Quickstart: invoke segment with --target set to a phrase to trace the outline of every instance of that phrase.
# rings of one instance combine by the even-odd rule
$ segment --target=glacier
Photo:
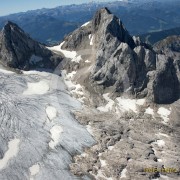
[[[74,117],[73,112],[81,109],[81,103],[72,97],[70,95],[66,89],[63,78],[58,75],[46,72],[31,71],[18,74],[2,69],[0,72],[0,129],[0,159],[0,179],[5,180],[17,180],[21,179],[26,180],[32,179],[35,180],[76,179],[81,179],[71,173],[69,169],[69,164],[71,164],[73,155],[82,153],[84,147],[89,147],[95,143],[94,139],[88,132],[85,127],[79,124]],[[11,151],[12,157],[7,157],[10,151]],[[63,127],[61,129],[56,127]],[[52,149],[49,144],[53,146]],[[87,177],[83,177],[85,180]],[[62,130],[58,132],[57,130]]]

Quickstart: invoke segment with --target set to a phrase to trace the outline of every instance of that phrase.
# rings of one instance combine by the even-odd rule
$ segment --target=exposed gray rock
[[[3,29],[0,33],[0,61],[3,65],[14,68],[23,69],[27,69],[25,70],[36,68],[51,68],[51,69],[57,66],[57,64],[63,59],[59,56],[57,56],[50,51],[44,46],[40,44],[32,39],[21,29],[15,24],[11,22],[7,22],[7,23]]]
[[[114,15],[106,8],[103,8],[96,12],[96,13],[93,19],[92,24],[92,31],[95,35],[96,33],[97,45],[99,41],[100,47],[102,43],[110,43],[113,38],[117,38],[117,39],[120,45],[120,42],[122,42],[126,43],[132,48],[136,47],[133,39],[123,25],[121,20],[119,19]],[[115,48],[117,47],[112,46]],[[101,40],[101,41],[98,40],[102,39]]]
[[[70,167],[72,172],[81,176],[85,174],[95,176],[91,179],[106,179],[110,178],[114,180],[124,179],[131,180],[129,179],[137,180],[141,179],[146,180],[157,178],[162,179],[166,178],[173,179],[178,179],[179,165],[179,145],[177,142],[179,138],[179,130],[174,126],[174,123],[179,126],[178,120],[179,112],[178,110],[179,104],[175,102],[172,107],[174,113],[169,123],[164,125],[161,121],[162,120],[156,112],[154,117],[143,112],[147,109],[147,106],[141,107],[140,112],[137,113],[127,112],[119,116],[113,112],[101,113],[85,108],[83,112],[76,112],[76,118],[84,125],[90,125],[92,129],[92,133],[97,142],[97,144],[90,148],[86,148],[83,154],[74,157],[74,163]],[[146,172],[144,168],[156,168],[160,171],[163,168],[175,168],[177,172],[176,173],[156,172]],[[158,139],[165,143],[165,145],[158,145]],[[154,112],[158,111],[155,106],[153,108]]]
[[[167,51],[168,49],[174,52],[179,52],[180,54],[180,36],[170,36],[158,42],[153,46],[156,51],[160,53],[163,53]]]
[[[72,63],[67,61],[68,69],[74,70],[83,69],[83,75],[84,79],[80,78],[80,82],[85,82],[84,86],[88,88],[91,87],[88,91],[92,91],[92,83],[96,90],[101,89],[99,92],[110,91],[113,95],[118,96],[122,94],[127,94],[137,98],[145,97],[146,96],[152,101],[158,103],[170,103],[176,101],[179,97],[179,87],[180,81],[179,68],[179,58],[178,54],[168,55],[173,53],[171,49],[167,51],[163,42],[156,47],[162,47],[164,53],[166,57],[163,58],[157,54],[161,53],[157,49],[153,50],[151,46],[142,42],[138,37],[131,37],[119,19],[115,16],[106,8],[101,8],[95,15],[92,21],[91,21],[85,26],[81,27],[65,38],[62,48],[72,50],[81,51],[80,54],[87,54],[83,52],[83,48],[87,50],[89,54],[85,58],[91,59],[91,63],[89,64],[91,71],[85,71],[86,64],[80,63],[76,66]],[[175,45],[167,45],[177,51],[178,47],[178,39],[176,43],[173,37],[170,42]],[[170,61],[167,57],[171,57]],[[150,76],[153,72],[154,76]],[[161,92],[165,88],[166,90]]]
[[[164,56],[165,55],[158,55],[157,65],[156,74],[153,81],[153,90],[154,102],[161,104],[169,104],[179,99],[179,94],[180,90],[179,86],[180,84],[177,76],[175,66],[174,68],[173,60]]]
[[[64,40],[65,40],[65,41],[62,47],[64,49],[72,50],[76,50],[85,49],[90,47],[90,45],[88,41],[89,37],[90,34],[91,36],[91,24],[93,23],[89,22],[90,23],[85,26],[83,26],[71,33],[67,36],[66,36]]]
[[[96,55],[96,61],[94,69],[92,73],[92,77],[98,84],[102,85],[106,88],[112,86],[114,92],[135,94],[137,96],[144,96],[147,94],[144,90],[146,89],[148,80],[146,75],[148,71],[156,69],[156,56],[155,52],[151,50],[149,46],[136,39],[135,42],[128,32],[124,27],[122,23],[117,17],[113,15],[105,8],[98,11],[95,16],[92,22],[93,31],[95,35],[94,41],[95,45]]]

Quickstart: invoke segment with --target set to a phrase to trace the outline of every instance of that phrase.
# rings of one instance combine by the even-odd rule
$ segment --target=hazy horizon
[[[21,12],[25,12],[29,10],[41,9],[42,8],[53,8],[59,6],[65,5],[78,4],[88,3],[95,2],[105,2],[116,1],[114,0],[93,0],[95,1],[89,0],[68,0],[64,1],[54,0],[34,0],[28,1],[28,2],[23,0],[15,1],[10,0],[6,0],[6,1],[1,2],[0,11],[0,16],[3,16],[15,13]]]

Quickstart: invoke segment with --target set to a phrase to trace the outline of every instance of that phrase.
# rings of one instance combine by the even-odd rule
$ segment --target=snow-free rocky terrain
[[[0,106],[1,110],[0,163],[0,180],[19,180],[23,179],[38,180],[54,180],[85,179],[110,180],[146,180],[150,179],[169,180],[179,179],[180,155],[180,123],[179,119],[180,115],[179,109],[180,105],[179,96],[180,79],[179,66],[180,57],[178,52],[169,53],[172,49],[167,47],[165,41],[153,48],[136,37],[131,37],[119,19],[106,8],[102,8],[96,13],[92,21],[86,23],[66,37],[61,44],[53,47],[45,47],[35,42],[44,51],[36,52],[35,48],[29,53],[26,63],[19,56],[13,57],[14,51],[19,55],[22,50],[25,55],[30,48],[22,49],[18,46],[22,41],[20,35],[18,40],[12,40],[14,29],[18,28],[18,32],[22,32],[15,24],[9,23],[10,31],[5,36],[6,28],[0,34],[1,39],[0,50],[2,64],[12,69],[6,71],[4,67],[0,69],[1,82],[1,102]],[[33,70],[36,66],[31,66],[32,56],[46,57],[46,53],[48,53],[52,63],[46,66],[47,59],[42,59],[39,65],[36,58],[37,68],[49,69],[49,72]],[[170,173],[159,171],[163,168],[174,168],[175,172]],[[146,172],[144,168],[158,168],[159,172]],[[10,37],[9,45],[4,46],[4,42],[8,42],[6,37]],[[23,39],[27,39],[27,35],[22,31]],[[15,61],[16,66],[9,66],[7,59],[13,65]],[[159,51],[160,44],[163,44],[163,50]],[[23,41],[28,48],[28,41]],[[52,71],[59,61],[59,64],[51,74]],[[23,71],[28,69],[32,71]]]

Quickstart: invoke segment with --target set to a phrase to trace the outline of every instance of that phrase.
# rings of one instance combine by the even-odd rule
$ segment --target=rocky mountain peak
[[[17,30],[18,28],[19,32],[21,30],[19,26],[11,21],[7,21],[3,29],[4,29],[4,31],[8,30],[7,31],[11,29],[12,31],[12,29],[16,29]]]
[[[50,51],[45,47],[36,41],[34,40],[19,27],[19,26],[12,22],[8,21],[1,32],[0,33],[0,59],[1,63],[5,66],[11,67],[13,68],[24,69],[45,68],[51,68],[60,61],[61,57],[55,57],[52,52]],[[53,58],[54,56],[55,58],[54,60]]]
[[[121,20],[114,15],[106,8],[103,8],[96,12],[93,20],[86,23],[65,38],[63,44],[60,48],[72,51],[76,51],[80,60],[76,61],[73,58],[73,62],[67,60],[67,69],[69,69],[80,72],[78,77],[82,78],[77,79],[78,83],[85,82],[85,86],[92,92],[92,85],[95,87],[94,90],[99,93],[103,93],[107,92],[115,96],[131,96],[135,98],[142,98],[146,97],[151,101],[161,104],[165,104],[172,103],[180,97],[179,90],[180,86],[179,63],[179,57],[176,61],[174,58],[169,59],[167,55],[163,56],[159,56],[159,53],[154,51],[151,46],[141,41],[139,38],[133,37],[128,33]]]
[[[7,22],[4,27],[2,31],[2,36],[5,36],[4,40],[7,40],[13,38],[15,36],[28,37],[29,39],[29,35],[24,32],[18,25],[10,21],[7,21]]]
[[[106,8],[103,8],[96,12],[96,13],[93,19],[92,24],[92,32],[95,34],[99,34],[99,36],[106,36],[106,40],[108,41],[113,38],[117,38],[118,41],[126,43],[132,48],[136,47],[132,37],[129,34],[129,33],[124,26],[121,20],[114,15]]]
[[[107,8],[103,8],[99,10],[98,10],[95,15],[93,21],[93,27],[95,32],[97,30],[99,25],[104,22],[101,22],[110,15],[112,14]]]

